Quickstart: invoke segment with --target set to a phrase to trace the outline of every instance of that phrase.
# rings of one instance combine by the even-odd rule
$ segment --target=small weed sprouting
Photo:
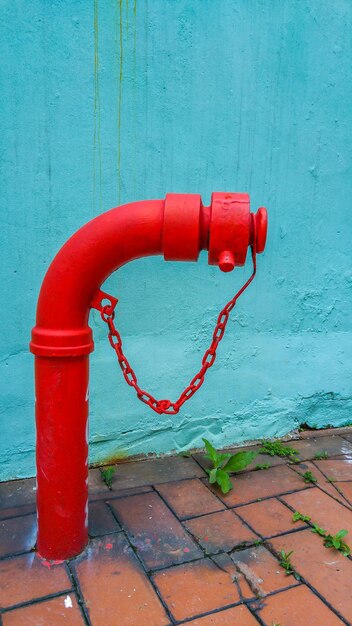
[[[278,441],[271,441],[263,440],[261,443],[261,448],[259,452],[267,455],[274,456],[286,457],[295,462],[299,462],[298,456],[299,452],[293,448],[286,446],[284,446],[282,442]]]
[[[263,540],[257,540],[253,542],[253,544],[256,548],[257,547],[263,544]]]
[[[327,477],[326,481],[329,483],[334,483],[335,481],[335,479],[331,477]]]
[[[292,519],[293,522],[300,521],[309,522],[311,519],[311,517],[304,515],[297,511],[295,511],[293,516]]]
[[[328,459],[329,457],[328,452],[326,451],[320,451],[322,452],[317,452],[314,457],[315,461],[316,460]]]
[[[293,550],[287,553],[283,550],[281,550],[280,553],[280,559],[279,563],[281,567],[285,570],[287,576],[288,575],[294,575],[294,576],[298,581],[300,578],[293,568],[291,561],[291,555],[293,554]]]
[[[101,469],[101,474],[103,482],[107,485],[109,489],[110,489],[112,485],[113,477],[117,469],[113,466],[109,466]]]
[[[349,546],[342,539],[348,534],[348,530],[343,529],[339,531],[334,535],[328,534],[324,541],[324,546],[328,548],[334,548],[340,552],[345,556],[349,556],[351,554],[351,550]]]
[[[254,451],[241,451],[233,455],[229,453],[219,453],[207,439],[203,438],[206,451],[206,457],[212,462],[213,466],[211,470],[206,470],[209,476],[209,483],[212,484],[216,483],[224,494],[228,493],[232,488],[232,484],[229,475],[230,473],[239,471],[245,469],[253,460],[258,453]]]
[[[324,538],[324,546],[328,548],[334,548],[345,556],[349,556],[351,553],[351,548],[343,541],[344,537],[348,534],[347,530],[343,529],[339,531],[334,535],[330,534],[326,530],[322,528],[316,523],[312,522],[312,526],[311,531],[316,534]],[[295,511],[292,519],[294,522],[300,520],[311,522],[311,517],[304,515],[297,511]]]
[[[254,470],[266,470],[273,466],[270,465],[272,464],[257,464],[254,468]]]
[[[304,480],[305,483],[310,483],[314,484],[317,483],[317,478],[313,475],[311,471],[307,471],[302,474],[301,475]]]
[[[314,523],[313,524],[312,532],[324,537],[326,536],[327,531],[321,528],[318,524]]]

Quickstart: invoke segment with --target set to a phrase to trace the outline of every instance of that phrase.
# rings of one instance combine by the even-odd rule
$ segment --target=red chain
[[[109,330],[108,336],[110,344],[115,351],[120,366],[127,384],[134,388],[138,398],[158,414],[177,414],[183,404],[193,396],[203,383],[207,370],[215,363],[217,347],[224,335],[230,313],[234,307],[238,298],[242,294],[252,281],[256,273],[256,255],[255,246],[251,247],[253,266],[253,271],[250,277],[241,288],[219,313],[216,325],[213,334],[211,345],[206,351],[202,359],[202,367],[179,397],[177,401],[173,402],[169,400],[158,400],[139,386],[136,375],[123,351],[122,342],[121,337],[114,324],[115,313],[108,304],[101,309],[101,318],[107,323]]]

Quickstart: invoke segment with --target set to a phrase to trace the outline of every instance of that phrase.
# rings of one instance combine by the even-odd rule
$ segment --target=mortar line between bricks
[[[268,496],[263,496],[263,497],[250,500],[241,502],[231,506],[227,503],[225,501],[221,500],[227,508],[231,510],[249,504],[251,504],[279,497],[279,496],[288,495],[301,492],[312,488],[312,487],[308,485],[302,489],[298,489],[290,490],[282,492]],[[205,487],[206,486],[212,494],[213,493],[206,483]]]
[[[257,530],[254,530],[254,527],[253,527],[242,517],[240,513],[236,511],[236,513],[243,523],[248,526],[249,529],[256,534],[264,541],[274,538],[275,538],[284,534],[292,534],[304,529],[308,527],[307,524],[305,526],[301,526],[297,528],[293,528],[290,530],[286,530],[282,532],[276,534],[270,535],[264,535]],[[276,498],[280,503],[282,503],[278,496]]]
[[[246,606],[249,610],[249,604],[259,601],[254,595],[253,597],[247,600],[241,600],[235,603],[229,605],[225,605],[217,608],[212,611],[205,612],[190,616],[185,619],[180,621],[176,621],[176,625],[188,623],[186,621],[197,619],[211,615],[215,615],[222,611],[239,606]],[[302,586],[300,582],[297,581],[295,584],[287,586],[279,590],[277,590],[265,594],[262,599],[276,595],[282,591],[286,591],[299,586]],[[257,615],[253,615],[257,618]]]
[[[327,480],[328,484],[331,484],[334,488],[337,494],[339,494],[346,502],[349,506],[347,506],[343,503],[340,502],[342,501],[337,500],[337,497],[331,496],[341,504],[350,510],[351,510],[351,506],[348,500],[344,495],[339,492],[335,485],[335,481],[334,481],[332,482],[328,480],[328,477],[324,470],[316,465],[316,462],[312,461],[312,463],[317,470],[320,471]],[[349,481],[336,481],[337,482],[351,482]]]
[[[314,522],[310,519],[310,520],[312,523],[307,522],[307,526],[304,528],[300,527],[302,528],[297,529],[297,532],[301,530],[305,530],[308,529],[312,530]],[[279,501],[286,506],[288,508],[294,513],[297,510],[289,504],[282,500]],[[351,559],[351,555],[349,555],[345,558],[348,558],[350,561]],[[281,535],[289,534],[293,534],[289,532],[286,533],[282,533]],[[315,522],[315,523],[319,523],[317,522]]]
[[[145,563],[144,568],[146,572],[155,572],[164,570],[174,566],[181,565],[192,562],[200,560],[206,556],[205,551],[200,545],[202,556],[189,560],[179,563],[174,563],[156,568],[148,567]],[[125,535],[128,539],[129,544],[133,547],[133,551],[139,556],[139,553],[137,553],[137,548],[134,547],[133,542],[130,536],[128,529],[124,528],[122,522],[119,518],[118,514],[113,508],[109,507],[113,515],[116,520],[120,525]],[[194,539],[192,535],[186,531],[181,523],[169,507],[167,507],[176,518],[177,521],[180,525],[191,541],[198,547],[198,542]],[[144,564],[142,558],[140,558],[141,562]],[[156,491],[152,491],[158,495],[159,495]],[[167,505],[164,501],[160,495],[162,501]]]
[[[160,497],[162,501],[165,505],[170,511],[176,519],[181,526],[183,530],[189,538],[201,551],[203,555],[203,557],[207,556],[206,553],[205,549],[200,545],[198,539],[192,535],[192,533],[186,529],[173,510],[169,505],[162,495],[160,494],[155,490],[155,493]],[[191,561],[187,561],[185,562],[189,562]]]
[[[190,520],[195,519],[199,517],[202,517],[223,511],[225,506],[223,502],[214,494],[213,495],[219,503],[222,508],[218,510],[199,514],[200,515],[193,515],[182,517],[177,514],[172,505],[167,501],[162,493],[160,493],[156,485],[153,485],[153,488],[155,491],[161,498],[171,511],[177,518],[181,523]],[[180,482],[179,480],[174,482]]]
[[[342,616],[337,609],[336,610],[325,597],[319,592],[317,590],[308,580],[297,571],[295,570],[300,578],[300,582],[304,584],[324,603],[343,623],[347,626],[351,626],[351,623]],[[270,543],[268,543],[268,549],[277,560],[278,558],[278,553]]]
[[[251,604],[246,602],[245,604],[247,608],[251,614],[257,621],[260,625],[261,626],[267,626],[263,620],[262,620],[257,612],[255,612],[251,605]]]
[[[88,611],[85,605],[84,596],[82,592],[79,580],[78,574],[76,573],[74,565],[72,567],[71,562],[67,561],[65,563],[69,575],[72,582],[75,593],[80,611],[86,626],[92,626]],[[73,562],[73,558],[71,561]]]
[[[1,607],[1,614],[4,614],[13,611],[17,609],[23,608],[47,601],[55,598],[60,597],[74,593],[74,589],[72,587],[65,590],[61,590],[57,592],[51,594],[47,594],[38,598],[32,598],[29,600],[25,601],[12,605],[8,607]]]
[[[239,606],[243,605],[243,602],[237,601],[239,602],[229,604],[215,609],[212,611],[205,612],[189,616],[185,619],[184,619],[174,622],[178,625],[186,624],[191,620],[199,619],[205,617],[215,615],[224,610],[230,609]]]
[[[4,561],[8,559],[12,559],[18,557],[23,556],[36,552],[35,547],[33,547],[33,548],[19,552],[8,554],[5,555],[0,557],[0,562]]]
[[[159,599],[161,604],[165,611],[166,615],[170,621],[171,626],[175,624],[175,622],[170,611],[165,602],[162,596],[154,582],[152,578],[152,572],[146,568],[144,563],[140,557],[137,550],[130,540],[126,530],[125,530],[118,517],[115,511],[111,508],[112,515],[115,519],[120,525],[122,529],[122,533],[141,567],[142,571],[146,576],[150,583],[152,588],[156,594]]]
[[[262,597],[256,597],[244,600],[244,603],[252,614],[262,626],[267,626],[267,624],[263,621],[258,612],[260,608],[254,608],[255,604],[270,597],[278,595],[282,593],[298,587],[302,587],[305,585],[301,582],[297,580],[294,584],[275,590],[266,594]]]
[[[315,487],[316,488],[323,492],[337,502],[349,510],[351,510],[351,506],[348,506],[348,502],[346,498],[343,499],[345,499],[347,504],[346,504],[342,502],[336,497],[330,494],[323,489],[318,483],[314,483],[311,488]],[[324,472],[313,462],[315,461],[311,461],[311,462],[316,469],[322,473],[325,478],[328,478]],[[293,468],[291,468],[296,474],[300,474],[301,475],[299,471]],[[331,482],[327,480],[327,483],[333,485],[333,482]],[[338,491],[334,486],[336,493],[340,493]],[[279,494],[282,495],[287,495],[285,494]],[[347,482],[351,482],[349,481],[344,481]]]
[[[136,495],[142,495],[145,493],[151,493],[152,489],[151,485],[142,485],[138,487],[130,488],[133,489],[141,489],[141,491],[137,491],[133,493],[129,493],[114,495],[114,490],[112,489],[107,492],[100,492],[107,496],[106,498],[100,496],[94,499],[94,495],[89,498],[89,504],[100,502],[105,502],[108,500],[115,500],[123,498],[132,497]],[[146,492],[145,488],[149,488]]]
[[[2,516],[1,511],[0,512],[0,522],[9,520],[16,519],[23,517],[27,517],[31,515],[35,515],[36,511],[36,510],[35,506],[34,509],[31,511],[24,513],[20,513],[13,515],[8,515]]]

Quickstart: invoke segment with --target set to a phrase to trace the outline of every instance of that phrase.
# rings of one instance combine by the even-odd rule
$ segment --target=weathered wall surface
[[[27,346],[41,280],[55,252],[71,233],[95,215],[117,204],[139,199],[164,197],[166,192],[200,192],[207,203],[213,190],[250,191],[253,209],[264,203],[270,211],[270,230],[266,253],[259,259],[259,275],[234,312],[216,362],[202,390],[174,417],[159,417],[137,401],[123,380],[98,315],[91,316],[97,346],[92,361],[90,440],[92,461],[116,455],[179,450],[200,445],[205,434],[218,445],[286,433],[304,422],[315,426],[341,425],[352,421],[351,246],[352,241],[351,112],[352,93],[351,52],[352,3],[348,0],[322,1],[206,0],[120,0],[56,0],[4,1],[1,6],[2,124],[0,157],[2,170],[1,215],[1,283],[2,287],[0,384],[2,389],[0,455],[1,479],[34,474],[33,361]],[[160,397],[176,398],[198,367],[202,353],[207,347],[218,310],[240,285],[250,266],[227,276],[207,264],[205,254],[197,264],[167,264],[159,258],[135,261],[110,279],[106,288],[119,297],[118,322],[127,352],[143,386]]]

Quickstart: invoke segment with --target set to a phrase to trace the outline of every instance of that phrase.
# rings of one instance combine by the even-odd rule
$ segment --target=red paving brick
[[[343,528],[348,530],[352,539],[352,511],[337,502],[319,489],[315,487],[307,492],[300,492],[283,496],[280,498],[294,509],[305,515],[310,516],[312,521],[316,523],[321,527],[331,533],[334,534]],[[347,537],[346,542],[352,544]]]
[[[169,610],[176,620],[185,620],[238,602],[240,598],[237,588],[227,573],[222,571],[208,558],[203,560],[175,567],[156,573],[153,578]]]
[[[159,484],[165,482],[169,482],[191,478],[203,477],[205,474],[196,462],[192,458],[176,457],[165,457],[158,459],[152,459],[141,461],[124,463],[117,466],[117,470],[113,478],[112,491],[123,488],[130,488],[147,485]]]
[[[293,576],[287,576],[284,570],[280,567],[277,559],[263,546],[259,546],[234,552],[231,557],[239,571],[244,575],[251,588],[253,593],[261,597],[269,593],[297,584],[297,582]]]
[[[22,515],[33,512],[35,512],[36,488],[36,481],[35,477],[30,479],[26,479],[0,483],[0,519],[7,517]]]
[[[112,501],[111,506],[118,516],[119,521],[127,531],[139,555],[148,568],[152,569],[162,567],[166,567],[172,564],[185,562],[203,556],[202,552],[183,528],[181,524],[164,503],[157,493],[148,493]]]
[[[231,478],[233,488],[228,494],[224,495],[215,487],[209,486],[220,499],[224,501],[229,508],[238,505],[243,504],[263,498],[279,495],[289,491],[305,489],[309,487],[300,477],[287,466],[278,466],[270,469],[244,473]]]
[[[85,622],[83,618],[74,594],[70,594],[62,596],[11,611],[3,615],[2,619],[3,626],[84,626]]]
[[[192,479],[188,480],[178,481],[155,486],[157,490],[168,503],[175,513],[180,519],[184,519],[218,511],[225,508],[224,504],[214,495],[207,488],[199,479]]]
[[[110,535],[103,540],[97,539],[93,540],[84,554],[72,561],[74,570],[78,578],[86,606],[93,626],[108,626],[112,624],[120,626],[167,626],[170,622],[158,597],[152,586],[122,534]]]
[[[320,437],[330,437],[341,436],[345,438],[346,435],[351,436],[352,431],[352,427],[347,426],[347,427],[330,428],[318,430],[313,429],[311,430],[305,430],[299,433],[300,438],[309,438],[313,437],[314,439]]]
[[[334,486],[341,491],[343,495],[348,501],[352,506],[352,481],[348,482],[342,482],[336,481],[336,483],[334,483]]]
[[[271,626],[274,624],[285,626],[303,626],[307,624],[310,626],[342,626],[343,622],[308,588],[304,584],[279,593],[266,598],[262,609],[258,610],[258,614],[266,626]]]
[[[193,626],[259,626],[257,621],[245,606],[237,606],[232,608],[217,612],[207,616],[193,620],[184,623]]]
[[[352,481],[352,459],[333,459],[329,460],[315,461],[318,468],[329,478],[339,481]]]
[[[334,483],[328,481],[326,475],[323,474],[316,464],[310,461],[306,461],[298,465],[291,466],[293,470],[300,474],[310,471],[316,480],[315,485],[319,486],[324,492],[341,502],[342,504],[347,505],[349,504],[340,492],[339,492]]]
[[[293,448],[298,451],[298,455],[301,460],[305,460],[314,459],[315,455],[324,451],[326,451],[329,456],[344,455],[352,455],[352,444],[338,436],[330,436],[326,437],[310,438],[308,439],[285,442],[285,446]]]
[[[333,608],[348,621],[352,621],[352,600],[351,595],[352,561],[333,549],[324,547],[322,538],[308,530],[303,530],[298,532],[280,536],[269,541],[276,551],[293,552],[290,558],[293,565],[297,571],[317,592],[322,595]]]
[[[268,537],[284,533],[293,530],[297,530],[300,526],[299,522],[293,524],[292,517],[292,512],[284,505],[275,498],[265,500],[236,508],[236,513],[246,522],[252,527],[254,531],[264,537]],[[301,524],[302,528],[307,524]]]
[[[0,522],[0,557],[3,557],[31,550],[35,546],[36,540],[37,524],[36,515],[26,515],[26,516],[9,519]]]
[[[33,553],[0,561],[0,607],[6,607],[15,605],[52,594],[59,593],[71,588],[72,584],[68,576],[64,564],[49,567],[49,563],[40,559]]]
[[[89,535],[92,537],[117,532],[122,529],[117,522],[107,504],[101,501],[89,503]]]
[[[233,511],[227,510],[214,513],[186,521],[184,525],[192,534],[196,538],[207,554],[213,554],[224,551],[229,551],[241,544],[252,542],[258,539],[257,535],[248,529],[248,528],[236,515]]]

